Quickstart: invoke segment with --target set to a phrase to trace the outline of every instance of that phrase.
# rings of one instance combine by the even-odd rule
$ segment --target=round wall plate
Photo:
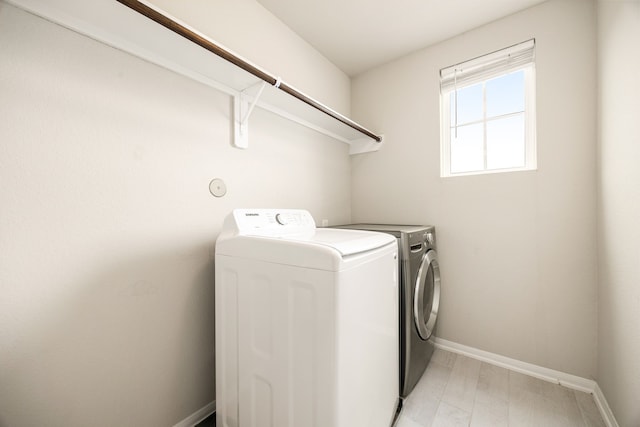
[[[211,181],[209,185],[209,189],[212,195],[216,197],[223,197],[226,193],[226,186],[223,180],[218,178],[216,178]]]

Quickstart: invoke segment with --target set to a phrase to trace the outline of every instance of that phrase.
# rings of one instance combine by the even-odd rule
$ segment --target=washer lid
[[[334,271],[344,268],[345,258],[357,254],[362,254],[389,245],[396,246],[396,239],[389,234],[366,231],[322,228],[316,229],[313,220],[307,211],[293,210],[237,210],[228,216],[221,234],[216,243],[216,255],[229,256],[252,259],[281,264]]]
[[[320,245],[332,248],[338,252],[343,257],[379,248],[396,241],[393,237],[387,234],[354,230],[341,230],[335,229],[321,228],[315,230],[312,234],[302,235],[294,235],[286,236],[290,241],[315,245]]]

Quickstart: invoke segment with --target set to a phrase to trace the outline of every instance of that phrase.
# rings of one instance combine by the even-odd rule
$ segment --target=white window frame
[[[450,177],[507,172],[533,170],[537,170],[535,107],[535,40],[531,40],[502,50],[440,70],[441,82],[440,111],[441,120],[440,124],[441,136],[441,177]],[[487,169],[486,125],[488,121],[485,113],[481,121],[485,128],[485,135],[483,139],[484,165],[483,169],[464,172],[451,173],[451,113],[450,96],[451,92],[480,83],[485,83],[489,80],[524,69],[525,93],[524,122],[525,130],[525,159],[523,167],[492,169]],[[486,99],[483,99],[483,111],[486,111]]]

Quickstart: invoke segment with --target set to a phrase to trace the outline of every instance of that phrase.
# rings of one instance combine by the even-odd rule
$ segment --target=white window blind
[[[507,73],[527,66],[533,64],[535,52],[535,40],[532,39],[525,42],[467,61],[445,68],[440,71],[441,83],[441,92],[443,93],[486,80],[494,76]]]

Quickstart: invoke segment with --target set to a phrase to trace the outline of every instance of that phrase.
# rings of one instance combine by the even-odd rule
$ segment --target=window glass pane
[[[487,122],[487,169],[500,169],[521,167],[525,166],[525,143],[524,112],[517,115],[499,119],[493,120]]]
[[[483,104],[482,83],[474,85],[457,90],[457,109],[458,125],[480,120],[483,118]],[[455,90],[450,93],[451,117],[451,126],[455,126],[456,92]]]
[[[483,126],[481,122],[478,124],[470,125],[458,127],[456,139],[455,128],[451,128],[451,173],[458,173],[482,170],[484,167],[483,142]]]
[[[505,114],[524,111],[524,106],[525,102],[524,97],[525,90],[524,79],[524,69],[516,72],[504,75],[487,81],[486,86],[487,118]]]

